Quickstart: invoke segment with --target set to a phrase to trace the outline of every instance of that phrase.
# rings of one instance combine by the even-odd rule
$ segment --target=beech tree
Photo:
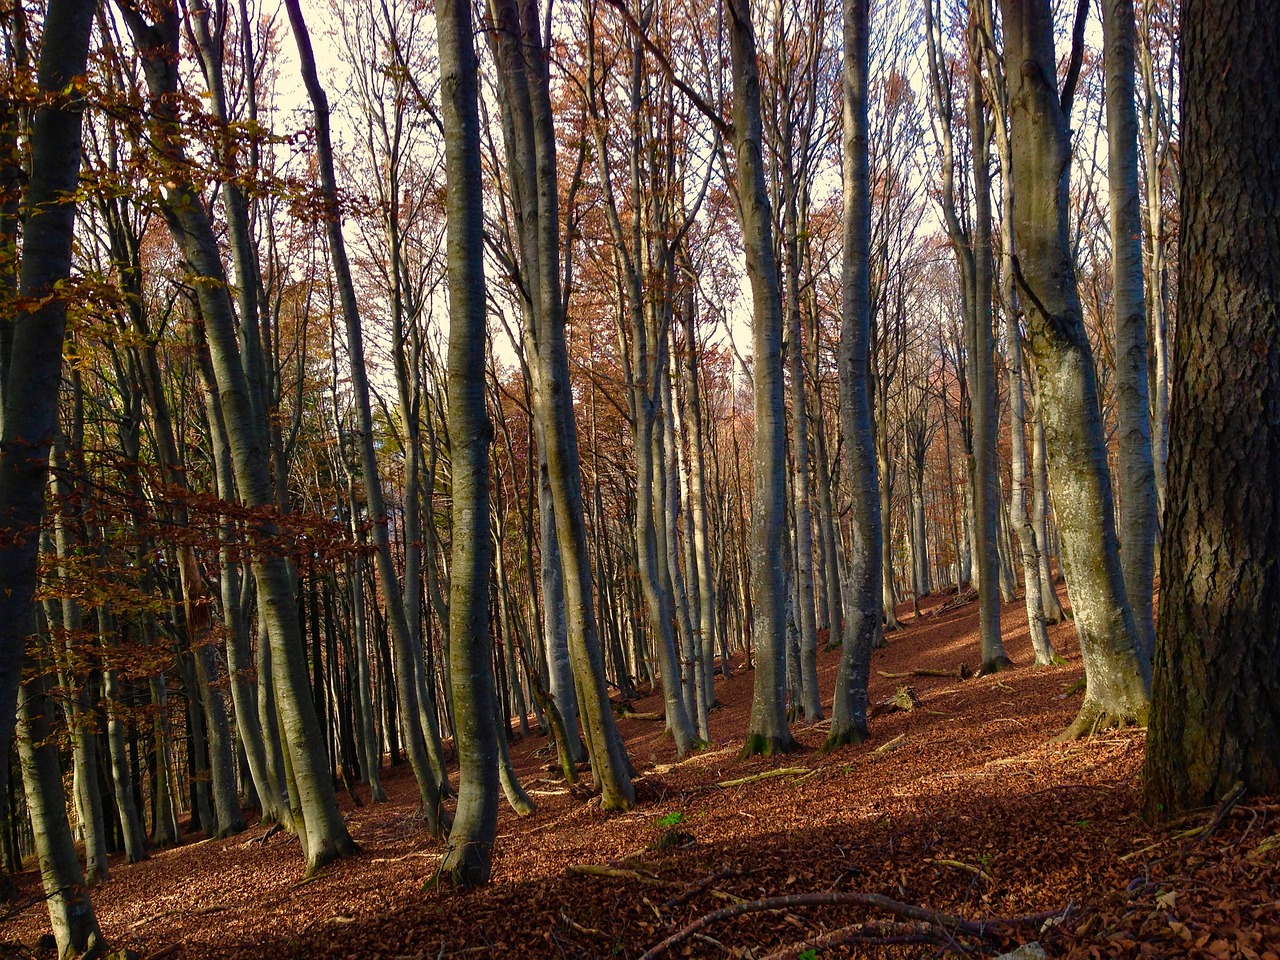
[[[1280,315],[1280,118],[1273,100],[1259,106],[1256,93],[1280,87],[1280,70],[1272,53],[1280,39],[1280,12],[1274,5],[1238,0],[1213,5],[1192,0],[1182,7],[1183,65],[1181,235],[1179,254],[1178,326],[1175,337],[1167,511],[1161,562],[1162,589],[1143,800],[1148,816],[1162,820],[1218,801],[1238,783],[1257,795],[1280,791],[1280,563],[1280,475]]]

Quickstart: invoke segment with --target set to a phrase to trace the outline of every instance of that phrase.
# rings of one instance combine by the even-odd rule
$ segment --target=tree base
[[[977,674],[978,678],[999,672],[1013,666],[1013,662],[1003,653],[991,659],[983,662]]]
[[[1085,701],[1073,723],[1054,738],[1054,742],[1066,742],[1086,738],[1104,730],[1146,726],[1148,717],[1149,707],[1145,706],[1130,710],[1117,711],[1108,709],[1086,697]]]
[[[860,745],[868,739],[869,733],[865,726],[852,724],[838,731],[833,727],[827,739],[820,748],[822,753],[830,753],[845,746],[854,745]]]
[[[324,867],[342,857],[355,855],[361,852],[360,846],[348,836],[344,836],[335,842],[331,840],[323,843],[320,850],[316,851],[315,855],[309,858],[304,878],[309,880],[315,877]]]
[[[753,734],[748,736],[744,745],[738,756],[739,759],[746,759],[756,756],[770,756],[792,752],[798,749],[798,744],[789,734],[784,737],[761,734]]]

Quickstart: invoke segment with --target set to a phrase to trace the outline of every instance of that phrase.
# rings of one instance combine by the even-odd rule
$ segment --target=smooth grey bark
[[[751,586],[755,616],[753,638],[757,652],[751,717],[742,756],[790,751],[795,745],[787,722],[785,700],[785,585],[779,560],[786,545],[786,455],[781,298],[773,238],[773,217],[765,178],[759,74],[749,0],[726,0],[726,18],[729,28],[733,101],[732,143],[736,162],[737,202],[753,305],[752,341],[755,430],[753,455],[754,467],[751,530]]]
[[[1039,558],[1042,605],[1047,623],[1054,624],[1062,622],[1066,617],[1058,597],[1056,585],[1051,566],[1052,547],[1049,535],[1050,510],[1049,502],[1048,459],[1039,399],[1036,395],[1034,417],[1032,427],[1032,479],[1033,499],[1032,520],[1039,549]]]
[[[1029,631],[1037,667],[1055,662],[1056,655],[1047,633],[1041,566],[1041,548],[1028,504],[1025,377],[1019,300],[1013,274],[1014,248],[1012,214],[1015,201],[1012,177],[1012,156],[1007,123],[1007,86],[1003,62],[990,39],[995,36],[992,0],[981,0],[982,44],[992,85],[991,103],[994,115],[994,130],[1001,173],[1002,213],[1000,220],[1000,240],[1001,258],[1000,285],[1004,300],[1009,393],[1011,461],[1010,521],[1018,538],[1023,569],[1024,599]]]
[[[867,734],[867,689],[872,649],[881,630],[881,520],[875,444],[873,435],[867,377],[870,342],[870,271],[871,199],[868,150],[869,0],[842,0],[843,95],[842,224],[843,239],[841,336],[839,357],[842,429],[850,484],[851,545],[847,561],[849,595],[829,733],[824,749],[865,741]]]
[[[436,14],[441,77],[441,113],[445,144],[449,308],[448,369],[448,429],[452,469],[452,560],[450,569],[449,644],[454,709],[453,724],[460,774],[457,809],[441,870],[457,885],[468,888],[488,883],[498,815],[499,761],[492,670],[490,665],[489,578],[492,557],[489,512],[489,451],[493,434],[485,403],[486,311],[484,269],[484,234],[477,71],[469,0],[438,0]]]
[[[109,948],[101,933],[85,885],[66,817],[66,801],[50,719],[56,707],[48,694],[48,675],[37,666],[36,674],[25,684],[19,700],[18,723],[18,751],[25,787],[26,800],[52,928],[60,957],[92,958],[103,955]],[[29,630],[31,619],[29,615],[24,623]]]
[[[942,203],[944,224],[955,255],[961,283],[964,314],[965,367],[970,407],[970,454],[966,494],[967,520],[971,522],[972,576],[978,591],[981,673],[996,672],[1009,664],[1000,635],[1000,571],[996,443],[999,425],[996,411],[992,301],[993,279],[991,235],[990,138],[978,43],[977,8],[971,7],[965,33],[968,86],[965,105],[972,153],[973,222],[963,224],[956,172],[958,168],[954,139],[955,120],[950,97],[950,82],[942,48],[943,26],[931,0],[926,7],[929,69],[935,110],[938,114],[942,157]]]
[[[1155,473],[1152,451],[1148,377],[1147,315],[1144,297],[1142,212],[1138,170],[1138,132],[1135,84],[1135,13],[1133,0],[1102,0],[1106,116],[1107,120],[1109,206],[1113,276],[1112,292],[1115,314],[1115,396],[1119,452],[1120,530],[1122,572],[1139,637],[1149,657],[1154,652],[1153,586],[1158,519]]]
[[[329,252],[346,330],[351,380],[358,418],[361,472],[379,584],[386,599],[386,612],[390,626],[402,735],[429,830],[434,836],[442,833],[442,811],[438,777],[430,761],[420,712],[417,659],[404,605],[404,599],[391,554],[387,512],[376,457],[369,383],[364,353],[362,324],[343,232],[330,131],[328,98],[318,78],[310,37],[298,1],[290,0],[286,4],[301,62],[303,78],[313,109],[321,187],[328,208],[325,223]]]
[[[0,430],[0,528],[5,546],[0,547],[0,790],[9,786],[9,762],[31,600],[35,587],[39,527],[44,517],[48,452],[55,433],[67,305],[57,288],[70,274],[77,183],[80,167],[83,102],[73,80],[85,73],[91,25],[96,4],[91,0],[50,0],[44,19],[44,36],[58,40],[42,44],[37,76],[40,98],[27,138],[32,162],[22,206],[22,257],[18,272],[18,298],[31,306],[0,317],[1,360],[8,364],[1,372],[3,420]]]
[[[1009,78],[1010,130],[1016,203],[1014,210],[1015,278],[1027,312],[1030,353],[1037,369],[1041,411],[1052,467],[1051,474],[1062,553],[1087,680],[1084,704],[1066,736],[1086,735],[1100,727],[1146,721],[1152,672],[1128,603],[1120,564],[1113,503],[1093,357],[1083,320],[1068,237],[1069,121],[1057,87],[1051,4],[1046,0],[1002,0],[1007,60],[1020,66]]]
[[[1137,33],[1138,61],[1142,82],[1142,104],[1138,117],[1143,160],[1145,164],[1145,203],[1143,212],[1147,286],[1145,295],[1154,367],[1151,389],[1151,443],[1158,521],[1165,515],[1170,378],[1168,330],[1168,259],[1164,204],[1164,179],[1168,168],[1173,135],[1166,96],[1157,77],[1152,35],[1155,25],[1154,4],[1143,3],[1141,26]],[[1169,69],[1167,76],[1172,78],[1177,72]]]
[[[237,333],[230,291],[207,209],[184,171],[188,170],[174,104],[179,24],[177,9],[168,3],[157,10],[158,22],[150,25],[134,7],[120,7],[142,58],[151,108],[154,145],[171,176],[161,190],[161,206],[171,234],[185,258],[204,323],[229,439],[240,500],[257,511],[249,529],[253,535],[271,539],[280,532],[269,511],[275,506],[268,457],[257,421]],[[304,820],[308,873],[337,857],[356,850],[338,809],[323,739],[310,694],[308,672],[295,599],[296,587],[286,558],[257,552],[252,563],[260,609],[269,639],[277,712],[286,749],[286,771],[291,767]]]
[[[560,224],[554,117],[552,109],[547,44],[541,34],[541,17],[536,0],[525,0],[518,9],[515,0],[494,0],[491,5],[506,96],[503,105],[510,118],[513,193],[520,229],[525,279],[537,293],[531,299],[537,375],[534,379],[536,415],[542,419],[557,534],[561,553],[570,650],[579,700],[580,716],[596,784],[601,790],[605,810],[627,810],[636,802],[628,764],[607,693],[602,650],[597,633],[583,502],[576,426],[565,336],[565,302],[560,271]]]
[[[103,675],[103,694],[107,719],[107,735],[110,769],[116,806],[123,838],[127,863],[141,862],[148,858],[145,830],[140,812],[134,801],[133,784],[128,765],[126,735],[127,723],[121,716],[122,707],[118,679],[115,670],[104,670]],[[105,645],[114,630],[114,623],[109,611],[104,607],[99,609],[99,633]]]
[[[155,712],[152,730],[152,809],[153,813],[152,840],[158,847],[176,844],[180,840],[173,786],[173,772],[169,733],[167,693],[163,673],[150,677],[151,704]],[[155,641],[156,631],[151,617],[145,621],[146,639]]]
[[[654,453],[659,397],[657,381],[666,344],[650,329],[644,285],[641,204],[633,199],[630,232],[624,231],[609,172],[610,158],[605,126],[597,108],[594,59],[589,63],[588,86],[606,216],[615,242],[616,257],[626,293],[626,336],[620,322],[621,356],[624,379],[632,386],[628,395],[633,431],[636,478],[635,541],[640,587],[655,643],[663,693],[666,725],[680,757],[694,745],[695,730],[683,692],[670,597],[661,580],[655,496],[657,485]],[[630,101],[634,110],[640,105],[644,60],[639,40],[635,40],[631,53]],[[638,198],[640,189],[639,144],[637,134],[632,141],[629,163],[632,191]]]

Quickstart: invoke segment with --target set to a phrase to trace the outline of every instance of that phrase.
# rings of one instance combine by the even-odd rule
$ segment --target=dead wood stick
[[[716,786],[722,788],[728,788],[745,785],[767,779],[786,776],[799,776],[814,772],[809,768],[780,768],[749,776],[718,782]]]
[[[906,739],[906,734],[902,734],[886,742],[875,748],[872,752],[873,755],[879,755],[893,751]]]
[[[212,905],[193,909],[175,908],[159,912],[137,921],[130,925],[130,929],[135,929],[159,919],[171,916],[203,916],[225,911],[230,908],[224,905]]]
[[[824,935],[788,945],[765,956],[763,960],[793,960],[804,955],[806,951],[824,951],[831,948],[855,943],[862,946],[935,943],[940,939],[950,936],[945,931],[933,932],[928,925],[912,924],[909,932],[887,932],[878,924],[860,923],[839,928]]]
[[[568,873],[581,876],[599,877],[634,880],[643,884],[657,886],[671,886],[670,882],[630,869],[588,864],[574,864],[567,868]]]
[[[1216,808],[1212,817],[1209,822],[1197,836],[1195,846],[1197,847],[1219,828],[1230,812],[1243,797],[1247,791],[1244,783],[1238,781],[1222,799]]]
[[[560,916],[563,922],[572,929],[577,932],[586,935],[592,935],[605,936],[604,932],[599,929],[585,926],[577,922],[570,917],[567,912],[561,911]]]
[[[744,871],[734,868],[728,868],[707,876],[703,878],[672,898],[662,905],[662,910],[671,910],[682,905],[700,894],[720,880],[730,877],[744,875]]]
[[[963,663],[953,670],[945,670],[929,668],[915,668],[905,672],[896,672],[876,671],[880,677],[888,679],[907,679],[913,677],[931,677],[964,680],[969,678],[973,674],[967,664]]]
[[[665,714],[657,712],[640,712],[625,710],[620,713],[620,719],[633,719],[647,721],[665,721]]]
[[[937,865],[950,867],[968,872],[989,882],[994,882],[992,877],[984,870],[977,866],[953,859],[935,858],[927,861]]]
[[[670,936],[646,952],[639,960],[655,960],[669,950],[718,922],[751,913],[786,910],[798,907],[845,904],[855,904],[883,911],[906,919],[935,925],[978,938],[986,937],[983,924],[890,899],[881,895],[842,891],[822,891],[773,897],[735,904],[704,915]]]

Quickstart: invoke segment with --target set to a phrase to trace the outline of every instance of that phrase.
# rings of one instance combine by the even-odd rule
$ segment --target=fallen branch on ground
[[[798,776],[808,774],[814,771],[808,768],[780,768],[749,776],[718,782],[716,786],[722,788],[728,788],[745,785],[767,779],[785,776]]]
[[[906,734],[902,734],[875,748],[872,752],[873,755],[879,755],[894,751],[906,738]]]
[[[574,875],[584,876],[634,880],[643,884],[657,886],[671,886],[670,882],[631,869],[610,867],[603,865],[577,864],[568,866],[567,872]]]
[[[773,897],[739,903],[704,915],[670,936],[643,954],[640,960],[656,960],[666,952],[718,922],[753,913],[788,910],[796,907],[854,904],[885,912],[905,920],[936,927],[949,938],[960,935],[986,941],[993,930],[1004,927],[1039,924],[1048,919],[1064,915],[1069,909],[1013,918],[991,918],[975,921],[894,900],[881,895],[847,891],[822,891]]]
[[[931,677],[964,680],[972,676],[971,670],[967,664],[961,663],[955,670],[945,670],[925,668],[917,668],[904,672],[896,672],[876,671],[880,677],[888,679],[906,679],[912,677]]]

